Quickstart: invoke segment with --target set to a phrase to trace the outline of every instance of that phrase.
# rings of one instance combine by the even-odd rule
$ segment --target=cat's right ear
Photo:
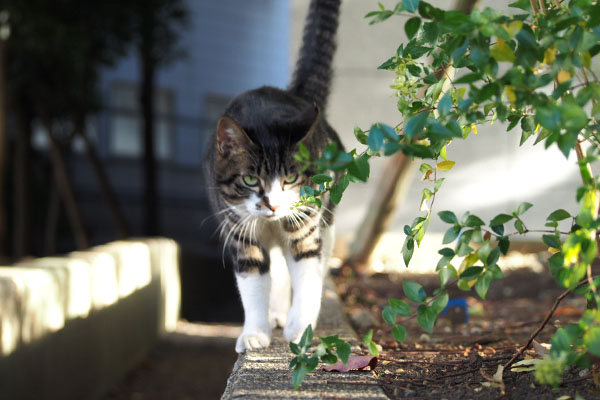
[[[225,116],[220,118],[217,125],[217,135],[216,146],[219,153],[225,156],[234,153],[245,150],[252,145],[252,142],[242,127],[241,127],[231,118]]]

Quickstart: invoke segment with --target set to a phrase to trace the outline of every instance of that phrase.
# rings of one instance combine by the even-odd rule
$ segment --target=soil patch
[[[424,333],[414,318],[406,321],[407,339],[401,344],[393,339],[390,326],[384,322],[381,313],[389,298],[403,298],[402,280],[416,281],[423,285],[429,295],[439,286],[438,275],[383,274],[361,277],[355,275],[350,268],[343,267],[335,280],[338,292],[344,302],[345,310],[360,337],[373,328],[373,340],[382,346],[378,366],[375,370],[379,383],[389,397],[395,399],[492,399],[496,398],[515,399],[555,399],[561,396],[580,396],[585,399],[600,398],[600,389],[593,383],[598,377],[591,371],[573,368],[564,376],[564,383],[557,389],[536,383],[534,372],[504,372],[505,395],[493,380],[498,366],[506,363],[528,339],[544,318],[556,299],[565,290],[557,285],[549,273],[536,273],[527,268],[507,272],[503,280],[492,282],[486,300],[481,300],[474,292],[464,292],[455,287],[449,289],[450,299],[458,299],[463,305],[449,310],[445,316],[439,316],[432,334]],[[550,338],[557,328],[578,320],[587,306],[582,296],[570,295],[561,302],[553,317],[535,340],[541,343],[549,343]],[[524,358],[539,358],[535,350],[529,349],[523,354]],[[468,310],[468,322],[464,312]]]

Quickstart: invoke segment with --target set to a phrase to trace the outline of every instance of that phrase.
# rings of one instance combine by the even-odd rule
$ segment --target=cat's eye
[[[298,179],[298,175],[296,174],[294,175],[289,176],[285,178],[284,179],[284,183],[289,184],[293,184]]]
[[[258,183],[258,178],[254,176],[250,175],[244,175],[243,178],[244,183],[249,186],[256,186]]]

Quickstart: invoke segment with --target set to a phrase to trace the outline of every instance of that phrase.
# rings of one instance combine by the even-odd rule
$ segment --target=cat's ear
[[[223,155],[226,156],[230,154],[245,150],[252,146],[252,142],[242,127],[237,124],[234,120],[225,116],[220,118],[217,125],[217,137],[216,144],[218,152]]]
[[[298,126],[302,127],[302,135],[300,141],[304,143],[308,142],[313,133],[316,129],[319,119],[320,113],[319,109],[316,104],[312,104],[304,110],[301,113],[297,118]]]

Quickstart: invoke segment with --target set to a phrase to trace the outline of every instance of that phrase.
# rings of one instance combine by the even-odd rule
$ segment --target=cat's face
[[[312,118],[314,123],[318,115],[318,110],[314,110],[311,115],[301,115],[299,121],[291,121],[288,125],[263,126],[255,129],[261,129],[260,135],[255,132],[249,133],[229,117],[224,117],[220,120],[217,130],[217,155],[216,170],[218,191],[230,210],[240,217],[260,218],[274,220],[282,218],[300,218],[297,204],[300,200],[300,188],[310,184],[308,176],[300,172],[299,165],[293,156],[298,150],[298,142],[307,137],[313,125],[304,120]]]

